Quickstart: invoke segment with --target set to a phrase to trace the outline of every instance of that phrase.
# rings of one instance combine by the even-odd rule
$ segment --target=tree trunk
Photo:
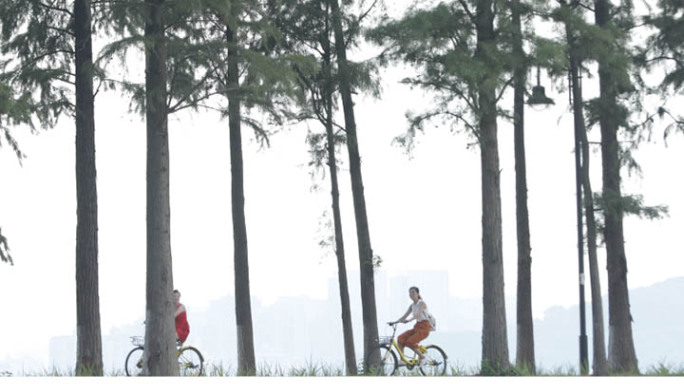
[[[148,13],[145,24],[145,37],[148,42],[145,49],[146,57],[146,115],[147,137],[147,258],[146,319],[144,365],[143,374],[153,376],[167,376],[178,375],[179,369],[176,357],[176,337],[174,317],[172,262],[170,236],[169,166],[167,93],[166,88],[166,50],[163,15],[164,9],[164,0],[146,0]]]
[[[77,208],[76,260],[77,312],[77,359],[75,371],[77,375],[103,376],[101,329],[99,303],[98,262],[98,217],[96,175],[93,77],[90,0],[75,0],[74,5],[74,17],[76,76],[76,162]]]
[[[337,176],[335,153],[335,144],[332,132],[332,122],[327,126],[329,162],[329,166],[331,174],[332,193],[332,205],[334,221],[335,239],[335,252],[337,257],[338,269],[338,276],[341,304],[341,312],[343,327],[345,358],[347,374],[356,375],[357,373],[351,314],[346,267],[340,208],[339,190]]]
[[[588,346],[586,328],[585,282],[584,255],[583,206],[582,189],[582,158],[583,152],[581,146],[581,133],[584,129],[583,120],[583,116],[574,114],[574,148],[576,192],[577,241],[579,280],[579,317],[580,325],[579,348],[579,366],[581,375],[587,375],[589,370],[588,353]],[[570,27],[570,22],[565,23],[568,44],[570,48],[571,83],[574,85],[578,84],[577,62],[576,51],[574,44],[574,34]],[[561,3],[564,8],[565,4]]]
[[[361,169],[361,161],[359,151],[353,104],[350,86],[350,75],[347,60],[339,5],[337,0],[330,0],[336,49],[340,78],[339,83],[345,119],[345,125],[347,137],[352,188],[359,252],[364,335],[364,354],[373,366],[378,366],[380,357],[378,352],[375,357],[369,355],[377,344],[378,336],[378,330],[374,284],[374,264],[367,215]]]
[[[328,154],[328,163],[330,171],[332,203],[335,237],[335,250],[338,266],[338,278],[341,304],[346,370],[348,375],[357,375],[357,372],[353,333],[346,267],[339,194],[336,155],[335,151],[336,145],[333,130],[333,91],[331,53],[329,41],[325,41],[323,49],[325,57],[323,70],[325,71],[326,80],[325,99],[326,127]]]
[[[593,365],[594,375],[604,376],[608,374],[608,367],[606,358],[603,314],[597,251],[597,232],[596,221],[594,211],[593,194],[589,174],[589,164],[590,153],[586,131],[583,126],[580,131],[581,135],[583,164],[582,169],[582,178],[584,195],[587,232],[587,242],[589,263],[592,304],[593,353]],[[575,102],[580,102],[579,113],[580,119],[582,115],[581,96],[581,89],[580,92],[580,99],[574,98]]]
[[[524,131],[524,101],[527,67],[524,62],[524,55],[520,11],[520,2],[516,0],[512,6],[512,15],[516,36],[514,48],[514,53],[520,62],[514,73],[514,138],[516,185],[516,213],[518,257],[517,296],[517,337],[516,366],[533,374],[536,372],[535,363],[533,321],[531,293],[531,253],[526,174],[525,140]]]
[[[599,60],[600,96],[602,108],[600,110],[601,143],[603,170],[603,188],[605,224],[604,236],[606,244],[609,298],[609,329],[608,362],[611,371],[615,373],[638,373],[638,365],[633,340],[627,278],[627,268],[624,244],[623,217],[621,201],[619,145],[617,135],[619,127],[614,115],[618,107],[617,102],[618,94],[614,67],[607,63],[603,55]],[[595,19],[598,26],[605,29],[611,24],[610,5],[607,0],[595,0]]]
[[[480,110],[479,115],[479,139],[481,151],[482,185],[482,197],[483,295],[482,368],[489,368],[495,372],[502,372],[508,370],[510,365],[508,351],[505,308],[503,264],[500,177],[497,131],[496,89],[490,77],[481,79],[478,85]],[[495,49],[494,18],[491,0],[484,0],[477,3],[477,47],[475,55],[484,63],[489,62],[487,50]]]
[[[582,161],[581,173],[587,231],[587,246],[589,263],[592,305],[593,361],[593,375],[603,376],[608,374],[608,369],[606,357],[603,314],[597,251],[597,233],[592,189],[589,171],[590,167],[590,152],[583,112],[583,98],[579,72],[581,63],[576,53],[576,43],[572,38],[573,34],[570,25],[566,22],[566,34],[570,48],[570,58],[571,84],[574,118],[580,137]]]
[[[256,369],[251,308],[251,301],[249,271],[247,234],[245,214],[244,181],[244,172],[241,138],[241,124],[239,84],[239,60],[237,46],[236,32],[228,26],[226,30],[226,35],[228,47],[228,86],[230,143],[232,212],[234,249],[235,296],[238,360],[238,375],[256,375]]]

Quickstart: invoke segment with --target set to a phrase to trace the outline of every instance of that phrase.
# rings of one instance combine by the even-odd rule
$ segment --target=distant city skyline
[[[339,300],[336,279],[329,279],[328,300],[319,300],[302,297],[284,297],[267,306],[257,299],[253,299],[255,338],[257,364],[261,367],[280,368],[287,372],[290,367],[303,368],[312,364],[333,368],[343,368],[343,352]],[[479,363],[481,322],[481,303],[475,299],[461,299],[439,293],[447,291],[448,275],[447,271],[411,271],[405,275],[391,276],[380,270],[376,275],[379,327],[381,335],[389,331],[384,322],[397,319],[409,304],[405,289],[413,284],[419,286],[430,309],[438,317],[438,331],[432,333],[425,343],[439,344],[446,350],[450,364],[463,369],[475,369]],[[684,277],[632,291],[632,297],[636,348],[641,368],[648,369],[661,362],[680,364],[684,363],[684,330],[679,325],[684,318],[684,303],[678,300],[677,290],[684,290]],[[236,339],[232,297],[226,297],[212,302],[204,311],[188,308],[191,332],[187,343],[200,348],[209,366],[218,365],[225,369],[235,369]],[[547,370],[577,367],[578,310],[576,306],[568,308],[558,306],[548,310],[544,319],[535,319],[535,337],[538,366]],[[129,337],[145,333],[141,320],[114,328],[103,336],[103,357],[106,373],[122,373],[124,360],[131,347]],[[62,372],[70,370],[75,362],[75,334],[51,338],[48,361],[36,362],[41,367],[53,367]],[[350,281],[355,344],[358,360],[362,352],[362,330],[358,278],[352,277]],[[513,362],[515,357],[515,302],[508,296],[507,305],[509,352]],[[20,372],[22,368],[17,361],[0,359],[0,371]],[[40,370],[29,361],[23,361],[25,371]]]

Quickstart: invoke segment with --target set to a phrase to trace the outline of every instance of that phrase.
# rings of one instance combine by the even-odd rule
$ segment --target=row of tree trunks
[[[323,38],[323,70],[325,78],[324,103],[326,120],[325,124],[328,155],[328,164],[330,172],[335,248],[338,267],[338,279],[341,307],[341,314],[343,329],[343,337],[345,356],[345,363],[347,374],[352,375],[357,375],[357,371],[351,315],[351,310],[347,276],[340,204],[336,154],[336,142],[334,133],[333,114],[333,101],[334,85],[332,73],[332,49],[330,40]],[[325,36],[329,37],[329,31],[327,27]],[[326,27],[329,25],[326,18]]]
[[[584,117],[584,110],[582,89],[580,79],[581,60],[578,53],[577,41],[573,38],[574,34],[570,22],[566,21],[565,25],[569,56],[573,114],[576,130],[580,135],[579,139],[581,144],[581,172],[584,207],[584,213],[586,220],[587,233],[586,237],[589,264],[592,306],[592,324],[593,336],[592,340],[593,350],[593,375],[603,376],[608,374],[608,369],[606,357],[602,302],[597,251],[597,231],[594,211],[593,192],[589,175],[590,165],[590,153]],[[568,6],[564,2],[562,6]]]
[[[147,12],[145,26],[146,48],[147,200],[147,257],[145,374],[157,376],[178,374],[178,367],[175,361],[175,328],[173,324],[173,284],[170,237],[169,165],[166,55],[164,10],[165,0],[146,0]],[[589,178],[589,151],[583,119],[581,87],[577,81],[580,62],[577,57],[571,58],[575,118],[581,120],[582,183],[585,203],[594,321],[594,372],[599,375],[614,372],[638,372],[631,325],[624,240],[618,132],[620,127],[613,115],[619,109],[617,75],[604,54],[599,60],[601,114],[600,118],[605,210],[605,235],[608,266],[609,308],[609,356],[606,364],[603,331],[592,190]],[[77,227],[76,258],[77,304],[77,375],[102,375],[102,358],[98,282],[98,224],[95,156],[93,75],[90,0],[74,0],[75,45]],[[497,131],[496,88],[492,81],[485,79],[478,84],[479,120],[478,132],[481,150],[482,179],[483,335],[482,362],[497,371],[509,369],[503,283],[500,178]],[[229,105],[236,305],[239,374],[254,374],[256,370],[252,329],[240,122],[239,71],[236,31],[227,26]],[[330,0],[340,79],[339,83],[345,118],[360,261],[365,357],[374,348],[378,335],[373,273],[374,265],[365,201],[349,71],[342,27],[340,6],[337,0]],[[525,66],[515,70],[514,108],[518,250],[518,336],[517,365],[534,371],[534,343],[531,310],[531,259],[524,144],[524,106]],[[326,124],[331,174],[333,207],[347,370],[355,374],[355,365],[337,181],[332,124],[331,120]],[[476,1],[477,57],[484,62],[495,43],[493,2],[489,0]],[[596,25],[606,30],[611,26],[611,3],[606,0],[594,0]],[[521,34],[519,1],[514,1],[513,20]],[[332,92],[326,94],[328,108],[332,106]],[[522,44],[514,48],[522,55]]]
[[[379,363],[379,352],[373,356],[369,355],[377,346],[378,334],[375,293],[374,286],[374,262],[368,223],[361,168],[361,163],[353,104],[350,86],[350,71],[348,65],[339,4],[337,0],[330,0],[333,28],[339,73],[339,87],[343,105],[349,158],[353,200],[359,252],[364,338],[364,354],[372,365],[376,367]]]

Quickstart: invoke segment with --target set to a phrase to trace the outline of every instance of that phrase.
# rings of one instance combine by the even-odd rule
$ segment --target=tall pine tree
[[[55,1],[49,4],[30,0],[4,1],[0,3],[0,23],[2,27],[2,51],[9,59],[1,66],[5,69],[1,82],[11,87],[21,94],[24,100],[35,106],[32,115],[44,126],[51,127],[63,113],[71,114],[75,117],[76,133],[76,163],[75,167],[77,212],[76,249],[77,355],[75,371],[79,375],[103,375],[99,294],[97,191],[96,187],[94,101],[93,80],[95,73],[92,57],[91,3],[87,0]],[[31,95],[40,95],[35,101]]]
[[[609,328],[608,361],[611,372],[639,372],[632,332],[628,285],[627,280],[627,267],[623,223],[624,214],[620,175],[621,165],[621,151],[618,133],[621,127],[625,125],[628,113],[626,106],[620,103],[621,94],[634,91],[628,76],[629,58],[624,56],[626,44],[626,31],[617,26],[613,6],[608,0],[596,0],[594,4],[596,25],[607,34],[609,43],[598,57],[600,92],[598,114],[598,119],[601,131],[601,143],[604,214],[605,222],[604,235],[607,257],[609,304]]]
[[[510,367],[505,309],[503,263],[500,173],[497,130],[498,101],[506,82],[507,62],[496,27],[496,17],[502,17],[501,2],[488,0],[441,3],[430,10],[411,10],[400,20],[386,22],[369,32],[368,37],[385,47],[383,56],[388,59],[402,61],[417,68],[419,73],[403,81],[408,84],[430,90],[437,100],[434,108],[413,118],[406,140],[409,145],[411,137],[430,119],[445,116],[466,127],[468,132],[476,137],[480,147],[482,179],[482,243],[483,289],[482,368],[482,375],[507,371]]]
[[[363,327],[364,353],[366,365],[375,367],[379,366],[380,355],[377,349],[378,329],[375,294],[374,269],[374,261],[363,183],[357,129],[351,90],[352,83],[350,66],[347,57],[344,32],[342,22],[342,11],[338,0],[329,0],[332,16],[332,24],[338,68],[339,72],[338,83],[343,106],[350,170],[359,255]]]

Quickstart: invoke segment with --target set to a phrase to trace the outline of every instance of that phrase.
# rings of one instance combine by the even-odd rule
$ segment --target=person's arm
[[[174,317],[176,317],[182,313],[186,311],[186,310],[183,304],[180,304],[178,308],[176,309]]]
[[[407,311],[406,312],[401,318],[396,321],[397,323],[402,322],[406,322],[409,320],[406,320],[407,316],[411,313],[411,306],[409,306]]]

